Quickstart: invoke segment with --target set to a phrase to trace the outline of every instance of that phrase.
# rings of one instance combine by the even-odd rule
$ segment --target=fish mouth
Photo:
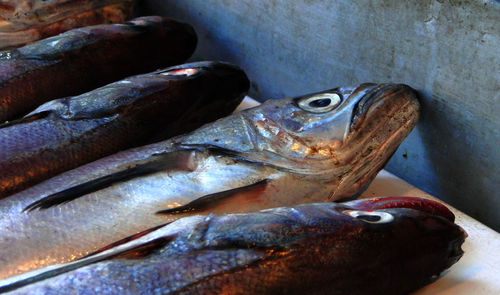
[[[400,109],[408,104],[415,105],[417,109],[419,105],[413,89],[407,85],[403,84],[380,84],[366,83],[360,85],[355,91],[362,91],[364,96],[354,105],[353,114],[351,120],[351,129],[356,129],[356,127],[365,121],[368,116],[377,108],[384,108],[384,106]]]
[[[454,214],[444,205],[436,201],[415,197],[382,197],[380,198],[376,198],[366,199],[349,202],[349,206],[358,210],[370,210],[391,209],[404,208],[416,210],[430,214],[440,216],[454,223],[455,218]]]

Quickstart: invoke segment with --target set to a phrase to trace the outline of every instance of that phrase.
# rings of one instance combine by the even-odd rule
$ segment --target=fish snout
[[[418,116],[419,104],[415,91],[410,86],[403,84],[380,84],[366,83],[360,85],[356,90],[356,92],[362,91],[364,94],[354,107],[351,123],[351,129],[357,129],[365,122],[379,120],[384,117],[392,118],[393,116],[405,114],[409,117],[415,117],[411,114]]]
[[[350,207],[359,210],[370,210],[393,209],[401,208],[412,209],[431,214],[440,216],[454,223],[455,218],[454,214],[445,206],[439,202],[423,198],[413,197],[376,197],[378,198],[373,198],[354,201],[348,203]]]

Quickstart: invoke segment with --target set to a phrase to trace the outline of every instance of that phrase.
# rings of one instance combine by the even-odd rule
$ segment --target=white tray
[[[448,270],[443,273],[442,277],[433,283],[413,293],[415,295],[433,294],[434,295],[470,295],[474,294],[489,295],[500,295],[500,234],[460,211],[415,187],[383,169],[368,188],[361,196],[361,198],[366,198],[378,196],[405,196],[422,197],[438,201],[444,204],[452,210],[456,217],[456,223],[462,227],[467,233],[468,237],[462,247],[465,253],[463,257],[454,265]],[[259,103],[247,96],[236,111],[258,105]]]

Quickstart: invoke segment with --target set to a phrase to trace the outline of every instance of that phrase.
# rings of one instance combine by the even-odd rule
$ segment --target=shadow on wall
[[[419,91],[421,110],[420,120],[416,128],[406,141],[404,146],[398,150],[388,164],[387,169],[427,192],[449,203],[473,217],[479,220],[488,220],[493,221],[489,225],[498,230],[500,226],[497,209],[500,205],[500,199],[487,193],[488,189],[498,186],[499,167],[495,165],[500,157],[500,149],[494,146],[500,142],[499,131],[488,134],[494,138],[489,138],[485,131],[495,126],[496,122],[490,122],[488,118],[483,118],[485,127],[482,134],[476,127],[474,135],[468,133],[475,129],[467,123],[471,120],[464,120],[463,116],[466,110],[458,110],[446,103],[446,99],[436,94],[432,95],[424,91]],[[413,142],[417,142],[424,147],[418,151],[412,150]],[[483,162],[481,168],[478,170],[478,162]]]

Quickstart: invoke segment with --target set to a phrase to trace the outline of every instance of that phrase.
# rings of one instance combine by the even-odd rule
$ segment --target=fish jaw
[[[337,166],[344,168],[338,187],[331,195],[331,200],[336,200],[354,195],[371,182],[388,161],[398,147],[418,122],[420,106],[416,94],[412,88],[401,84],[381,84],[372,87],[368,93],[361,99],[354,110],[349,130],[341,147],[336,152]]]

